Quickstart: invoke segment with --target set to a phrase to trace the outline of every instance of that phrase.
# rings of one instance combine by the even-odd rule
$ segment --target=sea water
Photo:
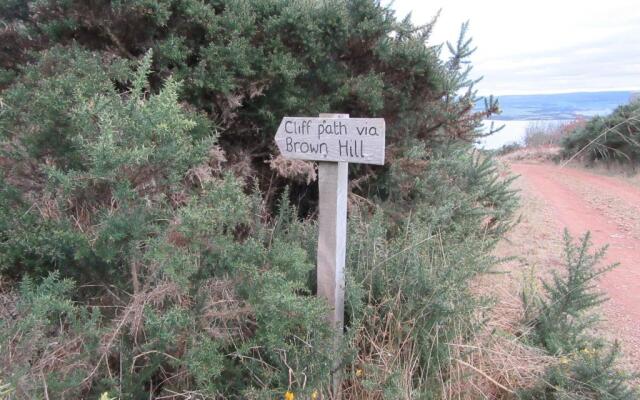
[[[492,121],[483,121],[484,132],[488,132],[492,122],[495,127],[504,126],[502,130],[479,141],[478,147],[488,149],[496,149],[511,143],[523,143],[527,128],[531,125],[544,126],[567,123],[579,118],[588,118],[597,115],[607,115],[620,105],[628,103],[634,94],[628,91],[619,91],[615,92],[592,92],[534,95],[507,95],[498,97],[502,113]],[[484,104],[483,100],[476,103],[476,111],[481,111]]]

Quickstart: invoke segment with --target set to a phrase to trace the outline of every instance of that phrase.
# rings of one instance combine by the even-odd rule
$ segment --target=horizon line
[[[573,94],[596,93],[617,93],[621,92],[640,93],[640,87],[636,88],[614,89],[584,89],[551,91],[533,92],[514,92],[508,93],[508,92],[496,94],[497,93],[478,94],[479,97],[487,97],[493,95],[494,97],[507,96],[527,96],[544,95],[567,94]]]

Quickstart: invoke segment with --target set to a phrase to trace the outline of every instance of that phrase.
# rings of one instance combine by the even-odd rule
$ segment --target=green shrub
[[[607,116],[598,116],[591,119],[583,126],[577,128],[566,138],[562,142],[564,158],[570,158],[577,155],[591,162],[598,160],[609,160],[636,165],[640,162],[640,101],[635,100],[626,105],[620,106]]]
[[[70,299],[75,287],[74,283],[67,279],[60,279],[59,274],[53,273],[37,283],[26,277],[21,283],[19,289],[19,299],[16,305],[16,320],[3,320],[0,324],[0,345],[4,350],[1,357],[3,366],[1,378],[15,388],[15,394],[22,398],[35,397],[35,393],[42,393],[43,379],[51,393],[62,394],[72,397],[80,395],[82,388],[82,381],[89,372],[89,367],[97,355],[95,351],[99,344],[101,331],[100,327],[101,315],[97,308],[93,310],[75,303]]]
[[[407,19],[397,22],[392,11],[371,0],[316,2],[268,0],[228,1],[15,1],[0,3],[0,172],[0,268],[4,294],[17,306],[0,324],[1,378],[19,397],[147,399],[151,397],[230,398],[273,398],[289,391],[304,399],[316,390],[326,393],[331,367],[341,359],[347,388],[354,380],[346,373],[364,359],[369,393],[392,397],[410,387],[428,398],[438,397],[434,388],[449,377],[447,340],[471,334],[478,300],[467,290],[471,278],[490,269],[495,260],[487,254],[509,225],[516,206],[514,194],[498,175],[491,160],[475,154],[468,142],[479,136],[480,121],[498,107],[490,98],[486,112],[472,113],[476,95],[465,64],[472,49],[463,29],[448,61],[441,61],[439,47],[427,43],[433,24],[417,27]],[[316,188],[275,169],[273,133],[281,117],[334,111],[387,119],[387,166],[351,166],[352,190],[348,277],[348,333],[337,352],[325,321],[326,305],[314,296]],[[368,337],[402,351],[405,376],[380,367],[385,360],[370,352]],[[314,176],[312,164],[292,165]],[[393,322],[393,336],[385,336],[387,322]]]
[[[412,167],[422,167],[421,177],[403,184],[412,185],[410,189],[394,195],[370,219],[365,215],[352,215],[349,234],[348,272],[349,276],[347,310],[356,356],[350,369],[348,387],[362,398],[400,398],[410,393],[417,398],[440,398],[440,390],[452,379],[451,368],[458,356],[452,352],[450,344],[457,340],[472,337],[482,322],[477,311],[488,305],[488,299],[473,293],[470,287],[473,278],[480,274],[489,273],[497,261],[489,252],[501,236],[518,204],[507,180],[499,180],[493,163],[462,147],[454,146],[432,154],[412,159]],[[413,205],[406,213],[398,213],[398,207]],[[357,376],[357,370],[363,371],[364,379]],[[398,169],[397,179],[405,178]],[[407,216],[398,221],[398,215]]]
[[[37,64],[29,68],[29,78],[5,91],[11,106],[0,115],[3,125],[11,128],[3,129],[7,164],[5,179],[12,189],[3,191],[6,217],[11,219],[2,233],[2,269],[13,275],[26,272],[45,275],[54,268],[82,280],[98,278],[106,273],[120,275],[129,255],[135,253],[136,244],[167,224],[155,222],[168,217],[167,212],[184,192],[184,177],[191,168],[204,163],[215,138],[212,133],[207,139],[193,138],[192,131],[197,130],[197,118],[177,105],[177,84],[170,80],[157,95],[145,99],[144,86],[150,65],[151,53],[142,61],[136,73],[122,76],[133,83],[131,91],[124,94],[118,93],[94,55],[75,48],[71,53],[60,50],[51,51]],[[26,95],[27,91],[36,93],[35,98]]]
[[[33,61],[48,53],[76,47],[93,52],[63,73],[60,68],[47,71],[56,76],[88,76],[86,88],[111,85],[107,78],[122,79],[122,61],[135,61],[152,49],[155,55],[149,80],[153,93],[161,88],[168,76],[181,83],[179,97],[194,109],[202,112],[225,133],[218,138],[229,163],[245,176],[258,176],[261,190],[276,193],[266,199],[270,209],[285,186],[291,185],[291,197],[302,203],[299,211],[313,213],[314,203],[305,196],[307,185],[295,184],[271,170],[267,161],[277,152],[272,136],[284,115],[315,115],[328,112],[348,113],[353,117],[384,117],[387,125],[386,143],[391,150],[389,160],[409,149],[407,139],[435,142],[452,139],[472,140],[478,135],[482,119],[499,110],[497,104],[489,97],[486,112],[471,112],[476,100],[467,60],[473,49],[465,34],[466,24],[458,41],[451,46],[452,55],[445,63],[439,58],[440,46],[428,43],[434,22],[416,27],[408,19],[397,21],[392,10],[373,0],[334,0],[323,2],[268,0],[228,1],[174,0],[151,1],[145,0],[115,1],[37,1],[16,0],[0,6],[0,16],[8,27],[0,33],[6,65],[0,66],[14,77],[9,82],[23,81],[25,60]],[[27,91],[36,90],[40,112],[34,116],[39,130],[49,130],[31,138],[36,151],[40,141],[73,134],[66,125],[66,110],[74,100],[50,94],[48,88],[33,83],[17,96],[29,105]],[[359,195],[375,190],[375,176],[386,173],[386,168],[362,166],[352,168],[352,177],[360,178]],[[68,80],[53,79],[56,92],[64,96]],[[64,141],[55,141],[60,152],[68,147]],[[129,85],[120,83],[117,89],[126,90]],[[7,104],[14,102],[3,95]]]
[[[618,345],[614,345],[609,348],[599,347],[591,347],[585,348],[568,357],[561,358],[560,363],[549,368],[538,387],[519,393],[520,398],[524,400],[536,400],[541,399],[545,400],[568,399],[586,400],[595,399],[638,399],[637,390],[629,387],[628,381],[633,377],[619,370],[616,364],[619,354]]]
[[[26,134],[7,137],[7,184],[2,191],[2,269],[7,276],[34,275],[24,279],[19,299],[27,305],[18,307],[17,320],[2,324],[2,346],[20,357],[4,363],[3,378],[14,385],[20,396],[31,397],[45,384],[50,396],[80,397],[106,390],[128,398],[147,398],[149,393],[188,392],[193,385],[201,396],[279,393],[290,387],[320,384],[328,374],[331,347],[324,344],[330,335],[322,320],[326,309],[309,291],[306,280],[314,265],[306,251],[286,237],[296,224],[294,220],[273,233],[260,205],[260,196],[247,196],[241,183],[230,174],[221,175],[208,163],[215,135],[205,138],[198,132],[198,117],[177,104],[177,84],[170,80],[156,96],[143,91],[151,60],[150,53],[126,79],[133,84],[128,93],[117,93],[112,85],[103,85],[101,91],[81,91],[93,77],[58,75],[48,78],[54,86],[64,79],[74,102],[63,112],[70,145],[49,160],[40,147],[30,147]],[[42,133],[28,126],[37,110],[26,106],[5,116],[18,132]],[[73,64],[74,60],[54,57],[32,67],[34,71],[62,62]],[[86,51],[74,50],[79,63],[91,57]],[[57,276],[74,277],[80,286],[73,290],[69,280]],[[30,164],[42,157],[40,170],[29,169]],[[96,311],[103,307],[110,311],[102,318]],[[46,78],[34,80],[34,84],[49,85]],[[282,215],[292,214],[285,202]],[[24,89],[13,86],[10,95]],[[44,97],[47,90],[34,89]],[[119,369],[117,378],[109,371]],[[48,274],[55,268],[60,275]]]
[[[562,275],[554,270],[552,279],[543,282],[544,296],[525,297],[523,300],[528,311],[528,323],[533,329],[533,340],[552,354],[559,357],[559,363],[548,368],[545,376],[537,387],[521,392],[523,399],[635,399],[638,395],[637,391],[628,386],[628,382],[632,377],[619,369],[616,363],[619,353],[618,344],[609,345],[601,339],[592,335],[590,330],[599,319],[593,312],[593,308],[605,301],[605,297],[596,289],[596,281],[603,274],[616,266],[597,267],[605,253],[605,248],[590,254],[590,236],[588,232],[581,240],[579,244],[575,245],[566,230],[564,251],[566,271]]]
[[[29,398],[40,392],[44,383],[50,396],[72,398],[109,391],[123,398],[148,398],[149,394],[188,393],[204,398],[244,396],[273,396],[290,388],[299,393],[319,387],[326,381],[332,361],[329,330],[323,321],[327,308],[306,289],[307,277],[313,267],[306,252],[294,243],[283,244],[287,228],[274,237],[260,235],[241,241],[234,239],[235,230],[227,230],[243,220],[247,225],[251,201],[238,188],[231,176],[204,189],[209,193],[182,213],[185,223],[165,236],[148,239],[139,244],[146,250],[138,261],[140,286],[133,294],[105,286],[91,292],[100,296],[95,307],[88,299],[81,304],[70,300],[78,294],[71,282],[54,275],[36,283],[27,277],[22,283],[15,320],[4,321],[1,327],[0,346],[10,351],[4,354],[2,379],[12,384],[22,396]],[[221,199],[238,207],[245,203],[244,215],[225,214]],[[107,306],[105,315],[96,311]],[[206,217],[207,225],[196,220]],[[270,230],[263,227],[264,235],[270,235]]]
[[[435,234],[444,229],[449,232],[455,232],[461,240],[474,235],[476,239],[491,240],[499,238],[512,224],[511,218],[518,205],[515,190],[510,189],[510,184],[515,177],[508,177],[501,178],[493,159],[460,144],[453,144],[430,149],[417,143],[408,154],[392,166],[389,187],[393,188],[384,204],[384,208],[403,216],[411,213],[413,218],[424,225],[429,234]],[[429,227],[438,227],[430,231]]]

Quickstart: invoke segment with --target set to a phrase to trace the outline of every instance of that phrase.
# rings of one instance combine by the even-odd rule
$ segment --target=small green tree
[[[586,234],[576,246],[566,230],[564,239],[565,269],[564,274],[554,271],[552,280],[543,282],[544,296],[530,298],[524,297],[525,308],[529,311],[528,322],[533,329],[533,339],[552,354],[559,356],[559,364],[550,367],[541,383],[536,387],[521,393],[523,399],[591,399],[595,398],[610,399],[635,399],[638,395],[637,391],[629,387],[627,383],[632,377],[619,369],[616,363],[619,353],[618,343],[608,347],[604,341],[591,334],[590,330],[599,319],[593,312],[593,308],[607,300],[596,288],[597,279],[616,266],[597,267],[605,253],[606,247],[590,254],[590,233]]]

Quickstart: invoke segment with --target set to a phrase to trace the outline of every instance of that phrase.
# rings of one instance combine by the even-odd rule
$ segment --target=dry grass
[[[542,162],[552,161],[558,159],[562,150],[561,143],[563,138],[567,137],[570,133],[584,125],[587,120],[580,119],[572,121],[561,123],[546,121],[548,122],[533,122],[528,125],[526,129],[524,141],[524,146],[518,149],[502,155],[500,158],[506,161],[519,161]]]
[[[509,162],[511,161],[545,162],[552,161],[557,158],[560,153],[561,149],[559,146],[545,145],[546,146],[530,147],[525,147],[506,154],[500,157],[501,160]]]
[[[543,350],[526,344],[530,330],[524,323],[526,310],[520,295],[524,281],[529,281],[527,275],[519,271],[521,260],[514,259],[502,264],[502,274],[481,276],[476,280],[474,290],[478,295],[492,297],[496,303],[484,312],[486,323],[483,330],[476,335],[470,342],[450,344],[461,354],[467,354],[467,360],[459,363],[464,372],[457,375],[464,379],[458,384],[461,395],[449,398],[480,399],[514,399],[518,390],[529,388],[538,383],[548,367],[558,361],[554,357],[547,355]]]
[[[419,358],[415,349],[415,344],[411,339],[410,333],[413,328],[408,321],[403,321],[401,317],[392,313],[385,313],[374,310],[372,319],[362,326],[361,330],[357,334],[357,345],[359,349],[353,370],[349,371],[343,386],[343,399],[365,399],[380,400],[386,398],[382,386],[395,377],[399,377],[403,391],[402,398],[410,399],[413,386],[412,377],[416,375]],[[376,307],[393,307],[393,305],[383,304]],[[367,385],[367,381],[377,382],[372,386]],[[379,317],[385,315],[384,319]]]
[[[585,126],[588,120],[581,118],[575,120],[562,122],[544,121],[531,122],[526,128],[524,142],[526,147],[531,148],[549,146],[559,146],[564,138],[568,136],[574,131]]]
[[[279,155],[274,158],[272,158],[266,162],[274,172],[275,171],[280,177],[291,179],[298,182],[309,184],[317,180],[317,176],[316,163],[302,160],[288,159],[280,155]]]
[[[438,377],[441,399],[516,399],[518,390],[532,387],[540,381],[548,367],[557,363],[557,358],[547,355],[543,350],[527,345],[528,330],[524,323],[526,313],[520,294],[524,286],[537,291],[537,280],[533,272],[538,265],[532,266],[529,262],[546,264],[546,260],[537,258],[548,253],[538,248],[540,241],[529,242],[531,248],[525,251],[525,257],[513,258],[501,264],[500,274],[483,275],[477,278],[472,289],[476,296],[494,298],[494,306],[479,309],[467,318],[485,321],[483,328],[473,338],[463,337],[461,328],[459,339],[448,344],[449,359],[439,359],[435,354],[428,357],[439,372]],[[348,376],[343,386],[345,399],[384,399],[385,394],[380,384],[395,378],[395,383],[402,388],[401,399],[415,399],[414,389],[424,383],[414,378],[420,375],[415,343],[411,342],[412,321],[403,319],[401,315],[390,313],[382,320],[377,316],[386,314],[374,311],[370,314],[381,320],[369,320],[357,335],[359,350],[354,370],[348,372]],[[522,221],[496,250],[499,257],[511,256],[513,241],[524,242],[533,221],[523,217]],[[382,304],[378,306],[394,309],[394,304]],[[377,385],[367,385],[367,380],[372,381]],[[560,254],[560,245],[554,252]]]
[[[515,399],[517,390],[530,387],[539,382],[547,367],[557,362],[555,358],[545,355],[542,350],[526,345],[525,340],[526,334],[521,323],[523,312],[518,297],[506,295],[492,310],[484,329],[471,340],[463,339],[449,344],[449,359],[438,359],[434,354],[430,359],[440,372],[437,378],[441,392],[439,396],[443,399]],[[348,378],[344,384],[344,399],[385,399],[383,384],[393,379],[402,388],[401,399],[414,399],[413,390],[422,383],[415,380],[419,366],[414,343],[407,332],[412,330],[411,321],[402,321],[392,313],[382,321],[373,321],[358,334],[360,351],[353,371],[349,371]],[[367,381],[377,382],[372,386],[367,385]]]
[[[523,289],[530,292],[539,290],[539,279],[550,271],[549,266],[560,266],[561,245],[559,240],[554,241],[551,247],[546,245],[553,234],[549,229],[548,221],[538,215],[532,218],[529,212],[540,213],[544,212],[544,206],[526,195],[522,199],[522,213],[519,223],[496,248],[495,255],[507,259],[498,267],[497,274],[480,276],[474,283],[474,292],[478,295],[494,298],[494,306],[484,311],[486,323],[483,330],[470,341],[452,344],[452,354],[461,354],[458,363],[460,381],[455,383],[456,389],[450,399],[514,399],[518,390],[528,388],[538,383],[548,367],[558,362],[557,358],[547,355],[543,350],[527,345],[528,328],[524,323],[526,311],[521,295]],[[515,181],[514,186],[521,190],[521,182]]]

